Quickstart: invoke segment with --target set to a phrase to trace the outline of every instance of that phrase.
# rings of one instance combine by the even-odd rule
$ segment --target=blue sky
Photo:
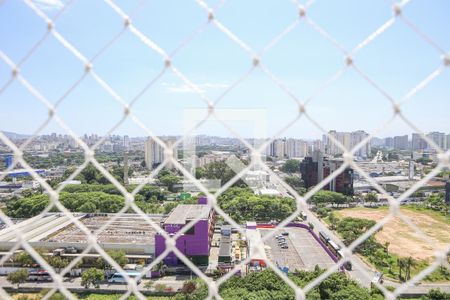
[[[399,19],[393,26],[354,56],[356,65],[395,99],[399,99],[442,64],[440,53],[424,41]],[[299,25],[262,56],[262,63],[301,100],[307,99],[320,85],[345,65],[344,57],[331,43],[301,20]],[[311,101],[306,107],[309,114],[327,130],[333,129],[344,131],[363,129],[370,132],[388,120],[393,112],[389,101],[350,68],[324,92]],[[174,56],[173,64],[208,96],[213,100],[251,67],[251,57],[214,26],[210,25]],[[114,2],[132,16],[133,24],[169,54],[206,21],[207,14],[195,1],[183,0],[118,0]],[[112,46],[93,62],[94,70],[128,102],[163,68],[163,59],[129,32],[125,32]],[[292,1],[276,0],[229,0],[216,13],[216,18],[258,53],[276,36],[298,18],[298,12]],[[318,0],[307,9],[307,15],[350,51],[392,16],[392,1],[332,1]],[[157,134],[179,134],[183,132],[185,110],[205,108],[205,102],[169,70],[135,104],[132,111]],[[91,58],[122,29],[123,21],[103,0],[74,0],[56,20],[56,29],[87,58]],[[273,135],[297,115],[297,104],[282,91],[258,68],[219,102],[217,109],[252,110],[264,111],[267,117],[267,134]],[[84,73],[83,64],[50,35],[20,68],[22,75],[52,102],[56,101]],[[91,78],[87,76],[82,82],[58,107],[58,113],[77,134],[91,133],[105,134],[122,116],[122,107]],[[4,0],[0,5],[0,49],[15,62],[20,61],[28,51],[46,32],[46,24],[20,0]],[[402,107],[404,114],[425,132],[438,130],[450,133],[450,67]],[[45,107],[18,83],[14,82],[0,96],[0,130],[30,133],[46,120],[47,113]],[[450,52],[450,2],[445,0],[413,0],[405,6],[403,14],[445,51]],[[309,138],[320,137],[322,133],[306,119],[302,118],[282,136]],[[64,3],[59,0],[35,0],[36,4],[52,19]],[[378,136],[388,136],[413,132],[403,121],[397,120]],[[146,135],[144,131],[129,120],[113,133],[140,136]],[[243,136],[252,136],[254,125],[251,121],[230,121],[230,125]],[[225,128],[216,122],[207,122],[197,133],[231,135]],[[10,79],[11,70],[0,60],[0,88]],[[53,121],[45,128],[44,133],[55,132],[64,133]],[[207,1],[208,6],[215,7],[219,1]]]

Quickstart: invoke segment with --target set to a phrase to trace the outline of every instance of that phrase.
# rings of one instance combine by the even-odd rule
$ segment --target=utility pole
[[[126,148],[124,151],[124,185],[127,186],[128,186],[129,182],[128,175],[129,170],[128,163],[128,151]]]

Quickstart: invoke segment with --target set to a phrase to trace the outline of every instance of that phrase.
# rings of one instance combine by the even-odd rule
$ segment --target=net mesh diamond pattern
[[[146,183],[138,185],[131,193],[94,158],[94,151],[104,142],[105,138],[90,147],[70,128],[58,112],[59,106],[87,77],[91,78],[123,108],[123,115],[105,136],[112,133],[127,120],[131,120],[169,154],[183,142],[183,138],[179,139],[170,148],[135,115],[134,107],[144,93],[151,88],[166,73],[172,73],[191,89],[204,102],[205,118],[188,131],[193,132],[209,119],[218,121],[229,130],[230,134],[239,139],[251,152],[251,163],[213,194],[171,155],[165,155],[165,161],[149,174],[148,182],[154,178],[166,165],[171,164],[207,196],[209,206],[226,221],[245,235],[244,230],[218,205],[217,198],[256,165],[265,170],[296,199],[297,209],[293,214],[278,224],[276,228],[282,228],[294,220],[302,210],[309,211],[307,201],[346,168],[351,167],[388,199],[390,207],[389,214],[347,247],[339,241],[345,255],[339,262],[302,288],[296,285],[269,259],[266,264],[294,290],[297,299],[305,299],[305,295],[349,260],[366,278],[372,278],[353,256],[354,249],[394,217],[398,217],[409,226],[426,241],[433,243],[426,234],[398,209],[400,201],[407,198],[443,169],[450,166],[450,152],[440,148],[431,140],[410,120],[402,113],[403,105],[443,73],[450,64],[450,55],[403,13],[404,8],[412,2],[407,0],[392,3],[392,16],[387,20],[381,20],[378,28],[352,49],[347,49],[309,15],[308,11],[317,1],[311,0],[303,4],[295,0],[291,1],[298,18],[276,35],[259,51],[253,49],[215,15],[226,1],[220,1],[216,6],[209,6],[205,1],[199,0],[194,1],[204,12],[204,22],[171,52],[163,48],[133,23],[133,15],[128,15],[114,0],[104,0],[104,9],[114,12],[123,26],[96,54],[88,58],[70,42],[70,36],[63,36],[55,25],[56,20],[64,17],[64,11],[76,1],[70,0],[51,18],[33,0],[24,0],[27,9],[39,17],[47,31],[29,50],[20,61],[14,61],[0,48],[0,58],[10,69],[10,78],[0,89],[0,96],[15,82],[19,83],[48,110],[48,116],[28,140],[19,146],[15,145],[5,134],[0,131],[0,140],[14,153],[14,161],[7,171],[11,170],[18,164],[29,171],[50,197],[50,204],[41,214],[55,207],[86,235],[88,247],[74,260],[59,272],[52,268],[29,243],[22,232],[4,212],[0,210],[0,218],[14,231],[18,238],[17,244],[11,249],[10,255],[2,257],[0,264],[10,259],[15,250],[23,248],[53,277],[54,287],[43,297],[48,300],[57,290],[68,299],[77,299],[66,286],[63,278],[81,259],[84,254],[95,251],[100,255],[116,270],[125,274],[123,270],[98,243],[98,234],[107,228],[122,214],[132,210],[166,239],[166,250],[142,271],[141,276],[153,268],[172,252],[199,277],[208,284],[208,299],[223,299],[218,292],[221,285],[240,270],[240,266],[249,263],[250,257],[214,282],[176,248],[176,239],[193,227],[199,219],[192,221],[174,236],[170,236],[155,222],[149,218],[134,202],[134,198]],[[64,184],[54,189],[28,164],[23,155],[26,148],[45,128],[50,121],[56,122],[84,151],[85,160],[68,179],[74,179],[89,163],[98,169],[120,192],[125,198],[125,207],[93,233],[58,200]],[[354,154],[394,120],[401,120],[437,151],[439,160],[435,169],[396,199],[388,193],[354,161]],[[352,149],[347,149],[320,125],[320,119],[314,118],[308,113],[308,106],[319,95],[340,78],[348,69],[352,69],[375,90],[392,105],[392,117]],[[397,22],[402,22],[425,43],[431,45],[443,63],[399,99],[394,97],[367,75],[354,58]],[[329,140],[343,151],[344,164],[302,197],[264,163],[262,156],[267,146],[301,119],[305,120],[327,136]],[[218,103],[227,101],[227,94],[241,84],[258,68],[263,74],[298,106],[298,115],[257,149],[218,116],[215,110]],[[343,67],[339,69],[308,97],[301,99],[265,64],[264,55],[299,26],[306,26],[329,42],[342,56]],[[230,85],[215,99],[209,98],[174,62],[174,57],[196,37],[208,27],[213,27],[248,55],[249,68]],[[96,61],[126,33],[133,34],[153,54],[160,56],[161,65],[157,74],[131,99],[125,99],[105,80],[96,71]],[[54,104],[40,92],[39,87],[31,84],[21,72],[21,67],[51,36],[78,60],[84,72]],[[434,262],[427,268],[392,291],[378,284],[386,299],[393,299],[441,266],[448,268],[447,255],[449,248],[437,253]],[[129,287],[128,292],[122,295],[121,300],[133,295],[140,299],[145,299],[134,280],[125,275]],[[11,299],[10,295],[0,286],[0,298]],[[255,252],[264,252],[264,243],[256,244]],[[275,233],[264,236],[263,242],[272,237]]]

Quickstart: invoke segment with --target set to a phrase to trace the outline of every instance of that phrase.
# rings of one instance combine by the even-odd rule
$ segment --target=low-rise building
[[[208,265],[209,256],[216,218],[214,211],[206,204],[206,198],[200,198],[198,202],[202,204],[183,204],[176,206],[162,224],[162,228],[167,232],[169,236],[174,236],[184,227],[191,222],[198,219],[196,223],[180,236],[176,241],[176,246],[178,250],[189,258],[194,263],[200,265]],[[155,253],[156,257],[160,255],[165,251],[166,247],[164,235],[158,234],[155,237]],[[171,251],[164,259],[164,263],[170,266],[182,265],[181,260]]]

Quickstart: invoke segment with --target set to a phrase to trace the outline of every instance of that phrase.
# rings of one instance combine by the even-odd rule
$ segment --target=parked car
[[[376,272],[373,279],[372,278],[371,286],[374,286],[375,283],[379,283],[382,284],[383,282],[383,273],[381,272]]]
[[[282,235],[284,236],[288,236],[290,234],[287,232],[283,232]]]
[[[67,247],[63,250],[65,250],[65,253],[75,254],[79,252],[78,251],[77,248],[70,246],[68,247]]]
[[[143,270],[143,266],[138,264],[127,264],[123,266],[123,270],[128,271],[126,272],[131,271],[141,271]]]
[[[52,278],[49,273],[45,270],[34,270],[29,272],[27,280],[30,281],[52,281]]]
[[[281,246],[281,249],[288,249],[289,248],[287,244],[285,244]]]
[[[108,283],[121,283],[126,284],[127,282],[127,281],[123,273],[120,273],[116,272],[108,279]],[[131,278],[136,278],[141,274],[138,272],[127,272],[126,275],[127,275]],[[139,280],[137,282],[138,285],[141,281],[140,277]]]

